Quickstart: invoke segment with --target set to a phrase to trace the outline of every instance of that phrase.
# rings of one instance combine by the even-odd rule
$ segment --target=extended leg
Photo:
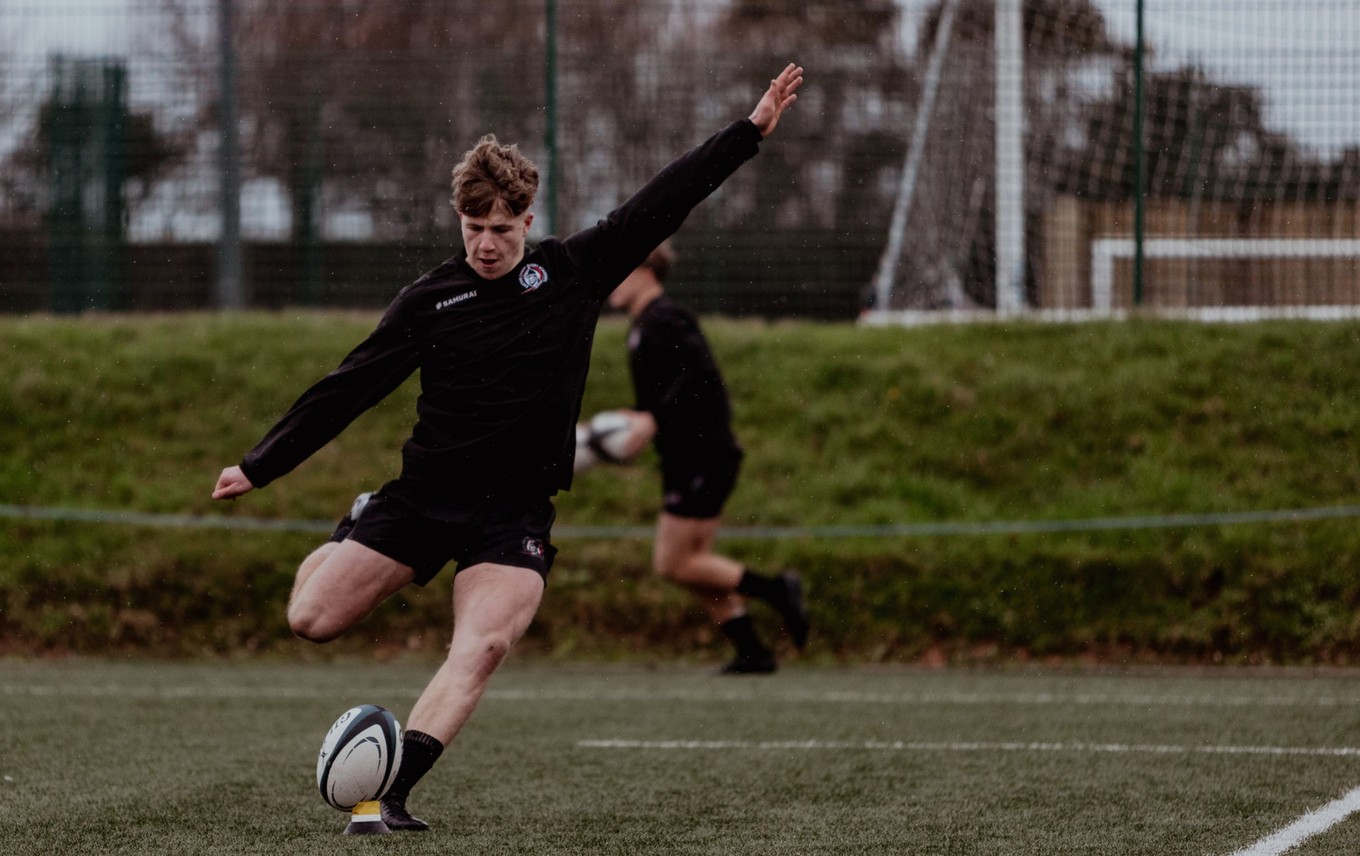
[[[403,761],[397,779],[382,801],[383,819],[391,829],[422,831],[429,827],[424,821],[411,816],[405,805],[411,789],[430,768],[470,718],[490,678],[531,623],[541,600],[544,587],[543,579],[533,570],[487,563],[473,566],[458,573],[454,583],[454,630],[448,656],[420,696],[408,718]]]
[[[528,568],[482,563],[459,572],[454,582],[454,630],[447,658],[420,696],[409,717],[408,727],[431,735],[446,745],[455,737],[474,709],[493,673],[529,626],[540,604],[544,588],[543,578]]]

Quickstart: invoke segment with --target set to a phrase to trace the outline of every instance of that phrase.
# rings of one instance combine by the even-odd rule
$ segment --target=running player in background
[[[668,241],[663,243],[609,295],[609,306],[626,311],[632,321],[627,340],[637,409],[626,412],[631,424],[623,457],[631,458],[653,439],[661,461],[663,509],[658,518],[653,553],[653,568],[664,578],[690,590],[735,648],[735,657],[721,669],[724,674],[772,673],[778,667],[772,651],[761,641],[746,607],[746,596],[762,600],[781,613],[790,638],[800,650],[805,646],[810,626],[800,576],[788,571],[776,577],[763,576],[712,550],[723,509],[735,485],[743,454],[732,429],[730,401],[720,372],[694,313],[664,294],[664,283],[676,257]]]
[[[465,250],[399,292],[372,333],[329,374],[307,390],[239,464],[222,469],[211,496],[220,500],[242,496],[289,473],[418,370],[421,387],[414,430],[402,449],[402,473],[352,510],[329,540],[306,558],[298,570],[286,615],[295,634],[316,643],[335,639],[408,584],[426,585],[450,560],[457,563],[453,585],[453,633],[447,657],[407,717],[401,769],[382,804],[382,819],[393,829],[419,831],[429,827],[405,807],[410,792],[470,718],[491,676],[536,615],[556,549],[550,544],[554,493],[570,488],[577,421],[597,318],[609,293],[719,185],[749,159],[795,99],[803,71],[790,63],[769,85],[749,117],[733,123],[672,163],[599,223],[563,239],[546,238],[535,248],[526,248],[539,172],[517,149],[487,136],[454,169],[453,196]]]

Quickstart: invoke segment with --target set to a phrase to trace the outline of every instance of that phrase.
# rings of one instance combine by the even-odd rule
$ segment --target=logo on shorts
[[[544,555],[544,543],[539,539],[531,537],[525,537],[522,542],[521,551],[528,555],[538,559],[542,559]]]
[[[545,269],[537,264],[529,263],[522,268],[519,275],[519,283],[525,292],[530,292],[536,290],[548,281],[548,275]]]

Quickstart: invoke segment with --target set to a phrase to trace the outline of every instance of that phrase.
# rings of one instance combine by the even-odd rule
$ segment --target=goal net
[[[1352,0],[1144,0],[1140,75],[1137,4],[1132,0],[908,0],[917,24],[910,42],[919,90],[891,224],[867,303],[873,312],[1008,309],[1012,297],[1027,309],[1105,312],[1136,308],[1351,306],[1360,301],[1360,109],[1352,95],[1360,81],[1360,15]],[[1018,62],[1006,61],[1004,7],[1019,5]],[[1020,158],[1007,158],[1007,90],[1023,117],[1015,142]],[[1008,245],[1022,247],[1018,270],[1005,269]],[[1134,133],[1139,90],[1142,109],[1141,147]],[[1134,242],[1140,215],[1144,242]]]

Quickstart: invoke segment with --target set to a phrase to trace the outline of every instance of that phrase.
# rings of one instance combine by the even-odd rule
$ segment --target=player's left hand
[[[223,469],[218,479],[212,494],[212,499],[228,499],[244,494],[255,488],[245,475],[239,466],[232,466]]]
[[[783,112],[797,100],[795,92],[803,82],[803,67],[790,63],[770,84],[753,111],[749,118],[764,137],[768,137],[774,130]]]

